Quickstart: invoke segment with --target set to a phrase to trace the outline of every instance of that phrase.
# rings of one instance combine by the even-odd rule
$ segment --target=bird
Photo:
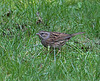
[[[70,38],[71,38],[77,35],[82,34],[85,32],[80,32],[72,34],[69,34],[57,32],[52,32],[44,31],[40,31],[37,33],[35,34],[38,35],[40,39],[43,46],[47,48],[49,45],[51,49],[52,48],[56,48],[61,49],[62,46],[66,44],[66,42],[70,40]]]

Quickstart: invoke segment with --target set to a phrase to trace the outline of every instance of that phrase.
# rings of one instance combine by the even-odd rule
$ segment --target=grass
[[[41,0],[19,0],[15,1],[11,0],[3,0],[5,1],[0,1],[0,32],[0,81],[47,81],[45,80],[54,81],[99,81],[100,79],[100,31],[100,1],[98,0]],[[67,42],[65,46],[63,46],[61,51],[56,57],[54,56],[56,52],[54,53],[50,53],[50,49],[49,48],[47,49],[42,46],[39,39],[37,35],[35,34],[41,30],[61,32],[70,34],[78,32],[85,32],[85,34],[74,37],[68,42]],[[36,24],[39,18],[36,14],[38,11],[42,19],[42,23]]]

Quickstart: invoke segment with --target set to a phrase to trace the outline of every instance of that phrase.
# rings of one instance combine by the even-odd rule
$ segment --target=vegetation
[[[99,81],[100,79],[100,26],[100,1],[98,0],[3,0],[1,1],[0,2],[0,81],[53,81]],[[67,42],[65,46],[63,46],[61,51],[56,57],[55,54],[56,54],[58,50],[57,50],[53,52],[48,48],[44,48],[39,39],[37,35],[35,34],[41,30],[48,31],[53,31],[71,34],[74,33],[81,32],[85,32],[84,34],[73,37],[69,42]]]

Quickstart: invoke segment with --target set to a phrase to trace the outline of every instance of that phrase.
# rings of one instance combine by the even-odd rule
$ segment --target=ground
[[[98,0],[15,0],[3,0],[5,1],[1,1],[0,6],[0,81],[19,81],[47,81],[45,80],[54,81],[99,81],[100,79],[100,48],[100,1]],[[40,30],[47,31],[53,31],[70,34],[80,32],[85,32],[84,34],[73,37],[69,42],[66,42],[66,45],[63,46],[61,50],[57,56],[55,56],[58,50],[54,50],[51,54],[51,49],[43,47],[36,33],[40,31]]]

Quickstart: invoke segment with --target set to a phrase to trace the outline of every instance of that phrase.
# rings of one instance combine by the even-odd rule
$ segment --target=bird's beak
[[[36,35],[39,35],[39,33],[36,33]]]

